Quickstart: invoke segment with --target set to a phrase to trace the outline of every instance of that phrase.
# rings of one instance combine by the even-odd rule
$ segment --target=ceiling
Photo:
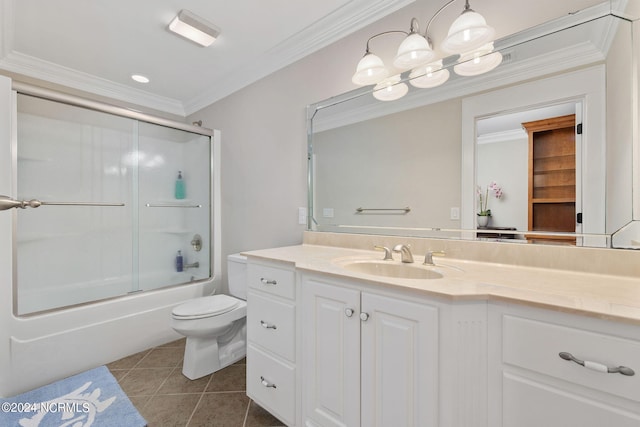
[[[182,116],[186,116],[335,41],[415,1],[435,10],[445,1],[414,0],[155,0],[0,0],[0,69],[11,72]],[[495,27],[510,28],[515,26],[503,15],[518,16],[518,28],[527,28],[534,11],[544,10],[546,16],[555,17],[586,4],[600,3],[596,0],[541,0],[534,2],[527,0],[511,0],[506,4],[500,0],[475,0],[493,16],[486,19]],[[221,35],[211,47],[204,48],[170,33],[166,26],[181,9],[187,9],[221,28]],[[514,2],[532,9],[532,13],[505,14],[502,5],[512,10]],[[143,74],[151,80],[146,84],[135,83],[131,78],[131,74]]]

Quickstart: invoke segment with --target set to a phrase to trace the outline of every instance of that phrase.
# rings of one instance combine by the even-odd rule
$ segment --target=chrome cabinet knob
[[[354,310],[351,308],[346,308],[345,311],[345,315],[348,317],[352,317],[354,313]]]
[[[365,312],[360,313],[360,316],[359,316],[362,321],[367,321],[369,317],[369,314]]]

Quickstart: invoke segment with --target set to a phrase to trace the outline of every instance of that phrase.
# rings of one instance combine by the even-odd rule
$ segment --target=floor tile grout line
[[[203,392],[199,394],[201,395],[200,396],[189,417],[186,422],[185,427],[188,427],[195,414],[199,407],[199,406],[202,401],[204,396],[204,392]]]
[[[158,392],[166,382],[173,373],[175,371],[176,367],[174,366],[167,376],[157,388],[150,396],[141,409],[144,409],[153,399],[155,397],[158,395]],[[148,368],[151,369],[157,369],[155,368]]]
[[[251,404],[251,399],[249,399],[245,413],[244,419],[242,425],[242,427],[246,427],[246,425],[248,417],[249,411]]]
[[[239,390],[219,390],[207,391],[215,379],[212,373],[201,392],[192,392],[178,391],[171,393],[160,393],[161,390],[175,373],[182,368],[183,360],[178,361],[172,369],[170,366],[162,367],[158,366],[140,367],[143,362],[159,346],[147,350],[141,359],[136,362],[133,366],[127,369],[120,369],[125,372],[120,380],[131,375],[132,371],[153,370],[161,368],[171,368],[169,373],[151,394],[141,395],[138,397],[144,397],[148,400],[139,408],[142,410],[148,408],[152,400],[160,396],[184,396],[191,395],[194,399],[197,395],[197,401],[191,413],[183,426],[188,427],[194,420],[197,412],[203,410],[201,406],[205,400],[205,395],[228,394],[242,394],[246,396],[246,388]],[[243,420],[241,426],[246,427],[249,422],[249,415],[251,412],[251,404],[254,402],[249,397],[244,413]],[[242,365],[246,368],[246,363],[236,363],[228,366],[237,365]],[[179,348],[178,346],[162,347],[163,348]],[[238,410],[239,415],[243,413]]]

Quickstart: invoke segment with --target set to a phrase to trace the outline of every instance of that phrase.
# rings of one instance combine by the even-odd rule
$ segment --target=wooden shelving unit
[[[575,115],[557,117],[524,123],[522,124],[528,133],[529,146],[528,221],[528,230],[533,231],[576,232],[576,166]],[[529,240],[551,240],[575,244],[575,238],[541,237],[528,236]]]

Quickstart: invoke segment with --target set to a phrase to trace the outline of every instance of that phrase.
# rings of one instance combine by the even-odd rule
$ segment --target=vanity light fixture
[[[405,83],[401,81],[401,76],[399,74],[386,78],[374,86],[373,96],[377,99],[383,101],[393,101],[402,98],[408,91],[408,87]]]
[[[220,29],[213,24],[189,11],[183,8],[171,22],[168,27],[169,30],[179,35],[204,47],[207,47],[213,43],[220,34]]]
[[[411,85],[421,88],[430,88],[438,86],[446,82],[450,75],[449,71],[443,68],[443,62],[434,50],[432,41],[428,34],[435,17],[457,0],[449,0],[429,20],[424,35],[420,33],[417,18],[412,18],[409,32],[396,30],[383,32],[370,37],[367,41],[365,54],[358,64],[351,81],[358,85],[368,85],[375,84],[374,97],[389,100],[387,96],[392,88],[401,84],[400,73],[388,78],[391,73],[380,57],[370,51],[370,42],[377,37],[395,33],[401,33],[407,35],[399,47],[393,61],[394,73],[411,70],[409,76]],[[502,61],[502,55],[493,49],[493,39],[496,31],[487,24],[483,16],[471,9],[469,0],[465,0],[464,11],[450,26],[447,36],[442,42],[440,49],[443,53],[460,55],[453,71],[462,76],[473,76],[487,72],[498,66]],[[403,93],[397,99],[407,94],[400,89],[396,89],[396,94]]]
[[[450,54],[459,54],[470,51],[492,41],[495,34],[495,30],[487,24],[483,16],[471,9],[468,0],[466,0],[464,9],[460,16],[453,22],[449,29],[447,37],[442,41],[441,46],[442,50]],[[442,10],[452,2],[448,2],[441,10]],[[439,11],[434,17],[438,15]]]
[[[409,76],[411,85],[418,88],[431,88],[436,87],[446,82],[450,76],[449,70],[443,68],[443,61],[441,59],[429,64],[416,67],[411,72]]]
[[[460,55],[460,58],[454,68],[455,73],[462,76],[473,76],[485,73],[494,69],[501,63],[503,58],[501,52],[494,52],[493,42],[490,42],[474,51],[466,53]]]

